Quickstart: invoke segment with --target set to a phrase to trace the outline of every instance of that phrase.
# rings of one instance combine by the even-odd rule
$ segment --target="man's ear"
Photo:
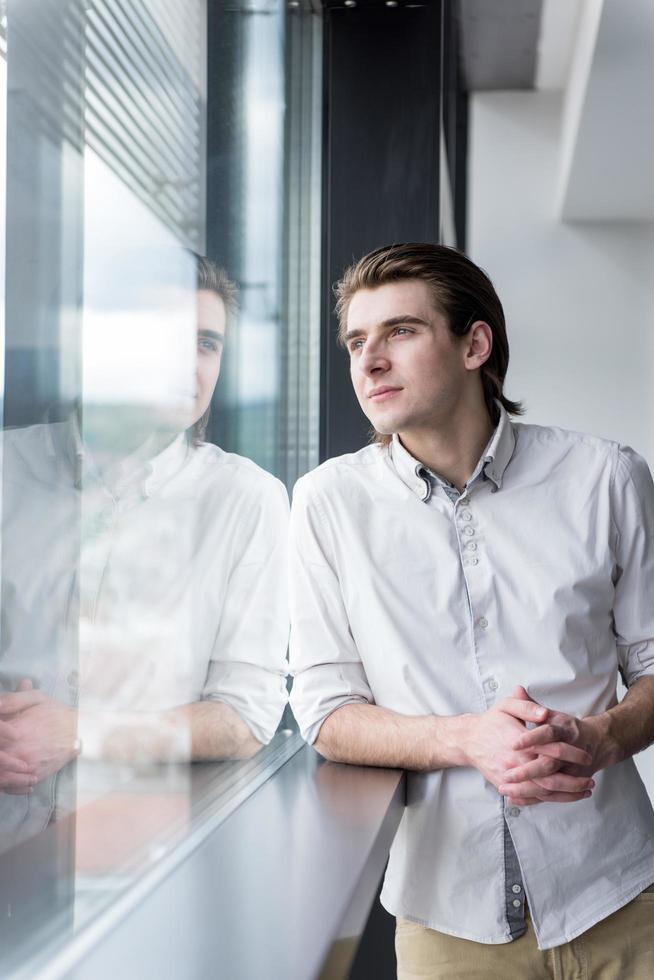
[[[470,370],[474,370],[480,367],[487,361],[491,354],[493,341],[492,332],[490,326],[485,321],[479,320],[474,322],[465,336],[467,342],[465,356],[465,367]]]

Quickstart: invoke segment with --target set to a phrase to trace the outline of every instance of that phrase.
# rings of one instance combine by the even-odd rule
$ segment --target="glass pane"
[[[286,707],[286,485],[317,460],[317,324],[301,332],[302,315],[316,306],[317,269],[316,170],[319,142],[314,98],[299,99],[297,77],[319,92],[316,32],[307,9],[288,12],[281,0],[261,0],[256,7],[193,0],[12,0],[1,22],[0,85],[7,123],[0,142],[3,292],[2,495],[0,666],[0,973],[38,966],[130,886],[154,876],[205,834],[300,745]],[[305,248],[303,283],[289,245]]]

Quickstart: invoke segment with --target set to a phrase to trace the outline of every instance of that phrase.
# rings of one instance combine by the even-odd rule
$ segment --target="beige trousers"
[[[401,918],[397,920],[395,941],[398,967],[397,980],[498,980],[654,980],[654,884],[635,899],[570,942],[546,951],[538,950],[532,925],[526,909],[527,932],[510,943],[496,945],[483,944],[447,935]]]

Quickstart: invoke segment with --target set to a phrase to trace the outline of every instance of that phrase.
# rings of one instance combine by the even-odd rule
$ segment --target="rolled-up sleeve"
[[[267,744],[275,733],[287,701],[287,664],[286,657],[288,637],[287,560],[288,500],[285,489],[279,481],[269,478],[258,493],[257,505],[251,509],[248,522],[242,529],[243,549],[229,575],[222,612],[201,699],[226,702],[235,710],[261,743]]]
[[[628,688],[642,676],[654,676],[654,483],[648,466],[644,459],[629,447],[620,447],[617,455],[612,486],[612,510],[615,539],[614,551],[615,561],[613,620],[618,649],[620,671]]]
[[[290,701],[303,738],[310,743],[314,742],[324,721],[334,710],[348,703],[373,703],[373,696],[349,626],[330,541],[330,532],[316,492],[312,493],[305,477],[295,485],[290,525],[290,611],[291,615],[290,664],[293,683]]]

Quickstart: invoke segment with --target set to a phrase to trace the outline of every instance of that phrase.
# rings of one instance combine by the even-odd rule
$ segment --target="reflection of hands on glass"
[[[31,792],[36,780],[32,768],[15,754],[0,749],[0,791],[14,794],[18,793],[23,794]],[[4,738],[1,743],[4,744]]]
[[[2,706],[0,702],[0,790],[9,793],[29,793],[36,781],[33,767],[28,763],[19,757],[13,735],[13,730],[7,725],[2,713]],[[28,690],[31,686],[31,681],[22,681],[18,690]]]
[[[203,701],[180,706],[163,712],[103,712],[88,721],[98,734],[93,739],[94,744],[89,753],[107,761],[133,765],[146,765],[151,763],[231,760],[251,758],[261,747],[261,743],[253,736],[248,727],[233,708],[222,702]]]
[[[38,782],[61,769],[77,755],[76,734],[76,711],[34,689],[28,679],[20,682],[18,691],[3,695],[0,699],[0,743],[8,759],[17,759],[25,768],[23,772],[12,773],[11,766],[3,766],[3,791],[16,794],[27,793]]]
[[[103,733],[93,753],[106,761],[135,764],[249,758],[262,746],[235,711],[228,704],[207,701],[185,705],[164,712],[104,712],[100,722]],[[29,793],[36,783],[58,771],[78,755],[81,745],[77,737],[77,711],[32,688],[30,680],[22,681],[17,692],[4,695],[0,699],[0,785],[3,791],[16,794]]]

